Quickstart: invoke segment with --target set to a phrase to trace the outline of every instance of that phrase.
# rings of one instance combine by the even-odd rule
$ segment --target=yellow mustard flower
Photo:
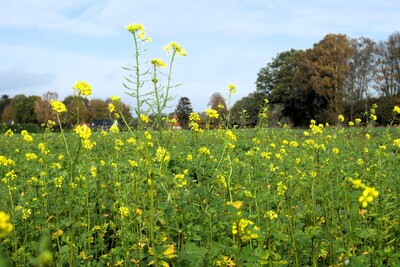
[[[75,133],[83,139],[89,139],[91,135],[91,130],[88,126],[84,125],[78,125],[74,130]]]
[[[395,139],[393,142],[393,145],[396,147],[400,148],[400,137],[399,139]]]
[[[111,98],[112,102],[117,103],[119,103],[121,99],[121,97],[117,96],[110,96],[110,100]]]
[[[232,258],[227,256],[221,256],[220,259],[219,259],[215,262],[215,266],[228,266],[232,267],[237,265],[236,264]]]
[[[394,106],[393,113],[396,114],[400,114],[400,107],[398,106]]]
[[[168,53],[173,55],[175,54],[179,56],[187,56],[187,54],[186,50],[181,47],[177,42],[172,42],[162,48]]]
[[[378,197],[379,196],[379,192],[373,187],[368,187],[367,185],[363,191],[361,196],[360,196],[358,200],[361,204],[363,208],[366,208],[370,202],[372,202],[374,198]]]
[[[217,110],[211,109],[206,109],[205,111],[207,116],[211,119],[217,119],[219,118],[219,114],[218,114]]]
[[[199,152],[200,154],[209,155],[211,154],[210,150],[206,147],[203,146],[199,148]]]
[[[117,125],[112,125],[109,130],[110,132],[114,133],[118,133],[120,131]]]
[[[58,113],[62,113],[67,111],[66,106],[61,101],[57,101],[52,99],[51,101],[50,99],[50,104],[52,108],[52,110]]]
[[[227,130],[225,133],[225,138],[228,140],[235,142],[237,141],[237,139],[233,132],[231,130]]]
[[[150,63],[154,65],[156,67],[161,67],[165,69],[166,67],[166,63],[164,62],[159,58],[155,58],[151,60]]]
[[[33,137],[27,132],[29,131],[23,130],[21,131],[21,135],[22,135],[24,140],[29,143],[33,142]]]
[[[249,240],[254,239],[258,238],[258,234],[259,228],[256,226],[254,226],[254,222],[250,220],[244,218],[240,218],[239,222],[233,224],[232,227],[232,234],[236,235],[244,241],[251,241]]]
[[[73,88],[77,93],[82,95],[85,96],[90,96],[92,93],[92,89],[91,85],[86,82],[87,81],[82,81],[78,80],[74,85]]]
[[[4,156],[0,155],[0,165],[7,166],[12,165],[10,166],[15,166],[15,161]]]
[[[28,161],[31,160],[37,159],[39,157],[34,153],[26,153],[25,156]]]
[[[126,30],[132,33],[135,33],[139,31],[144,31],[144,27],[143,24],[136,23],[134,24],[130,24],[125,26]]]
[[[139,119],[146,124],[150,123],[149,122],[149,117],[145,114],[140,114]]]
[[[237,89],[236,85],[232,84],[229,84],[228,87],[229,93],[232,95],[237,93]]]
[[[121,206],[119,209],[119,213],[122,218],[127,217],[129,214],[129,209],[127,207]]]
[[[340,150],[337,148],[333,148],[332,150],[333,154],[338,155]]]
[[[161,162],[165,162],[169,161],[170,157],[170,155],[168,151],[163,147],[159,146],[156,151],[155,161]]]
[[[10,216],[3,211],[0,211],[0,238],[4,237],[13,231],[14,227],[14,226],[10,221]]]
[[[287,190],[287,186],[283,184],[283,182],[281,181],[277,183],[277,189],[278,195],[284,196]]]
[[[338,121],[341,122],[345,121],[344,120],[344,116],[343,115],[339,115],[338,117]]]
[[[264,215],[264,218],[269,218],[271,220],[278,218],[278,214],[274,211],[272,210],[267,211]]]

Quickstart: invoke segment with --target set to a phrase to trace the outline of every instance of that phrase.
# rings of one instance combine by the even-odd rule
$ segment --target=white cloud
[[[37,73],[28,71],[20,66],[15,66],[4,70],[0,70],[0,91],[13,91],[26,89],[32,87],[43,86],[47,86],[52,84],[55,80],[55,75],[49,72],[45,73]]]

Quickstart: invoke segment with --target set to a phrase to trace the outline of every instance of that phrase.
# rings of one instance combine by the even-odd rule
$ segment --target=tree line
[[[263,99],[268,98],[271,104],[271,118],[277,122],[282,122],[297,126],[307,126],[312,118],[321,122],[336,123],[339,113],[351,120],[357,117],[361,118],[374,103],[378,104],[378,123],[386,124],[394,105],[398,105],[400,101],[400,32],[392,33],[385,41],[376,42],[365,36],[354,40],[343,34],[328,34],[311,48],[304,50],[297,50],[293,49],[279,53],[275,58],[259,71],[256,82],[256,90],[247,96],[236,102],[232,109],[237,119],[246,113],[249,124],[254,124]]]
[[[28,123],[39,124],[46,123],[50,120],[55,120],[55,115],[51,109],[50,100],[58,100],[58,94],[55,92],[47,92],[42,97],[36,96],[27,96],[23,94],[16,95],[11,98],[7,95],[2,95],[0,99],[0,117],[2,123],[13,124],[30,124]],[[110,120],[111,118],[108,106],[112,101],[109,98],[105,100],[97,98],[92,99],[82,98],[79,105],[79,120],[85,123],[89,123],[94,120]],[[65,127],[73,127],[77,122],[78,99],[76,95],[69,95],[62,101],[66,106],[68,112],[63,114],[62,121]],[[121,101],[119,104],[119,108],[127,121],[132,121],[132,117],[129,106]]]

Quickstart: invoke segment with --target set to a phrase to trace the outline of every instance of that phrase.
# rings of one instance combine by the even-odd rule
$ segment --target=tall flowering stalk
[[[139,58],[143,51],[139,45],[143,45],[146,42],[151,42],[151,38],[147,36],[144,26],[141,24],[130,24],[125,27],[127,31],[131,33],[133,37],[135,47],[134,54],[135,64],[133,68],[135,75],[129,75],[129,77],[125,77],[126,81],[131,84],[135,84],[133,88],[128,85],[124,83],[124,87],[130,91],[126,93],[135,98],[136,102],[136,106],[134,110],[137,116],[139,117],[141,113],[141,108],[146,101],[150,93],[145,94],[141,94],[141,90],[145,82],[141,80],[141,77],[146,75],[150,72],[148,70],[142,73],[141,72],[141,67],[142,63],[140,63]],[[125,70],[131,71],[131,69],[124,67]]]
[[[81,81],[79,80],[74,84],[73,88],[75,91],[78,98],[77,107],[77,125],[81,124],[80,123],[80,108],[81,96],[85,96],[86,97],[91,95],[92,93],[92,86],[85,81]]]
[[[237,93],[237,90],[236,85],[232,84],[229,84],[228,87],[228,112],[226,125],[228,129],[230,127],[231,111],[231,96]]]
[[[156,125],[159,129],[163,128],[162,121],[162,112],[168,107],[168,103],[175,97],[170,96],[170,89],[179,85],[172,85],[172,73],[173,63],[176,56],[187,56],[187,52],[176,42],[172,42],[162,48],[171,56],[167,77],[167,82],[166,86],[161,85],[157,75],[159,67],[164,68],[168,65],[158,58],[153,58],[150,62],[152,66],[151,70],[141,72],[141,68],[142,63],[140,63],[139,58],[143,50],[138,46],[142,43],[152,41],[146,34],[143,24],[131,24],[126,26],[126,28],[133,36],[135,48],[135,57],[134,75],[129,75],[129,77],[124,77],[127,82],[136,85],[132,88],[126,84],[123,85],[131,92],[126,93],[136,99],[136,106],[134,110],[138,118],[143,115],[141,110],[144,105],[147,105],[149,109],[157,116],[153,126]],[[145,80],[141,80],[143,76],[148,76],[146,75],[151,74],[150,80],[153,84],[153,90],[149,92],[145,93],[141,91],[145,84]],[[142,126],[143,121],[139,119],[139,126]],[[128,68],[123,68],[127,70],[133,70]]]

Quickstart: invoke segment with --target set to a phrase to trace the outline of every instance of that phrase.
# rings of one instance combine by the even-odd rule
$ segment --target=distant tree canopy
[[[355,116],[359,116],[370,108],[372,96],[385,97],[385,102],[379,101],[384,109],[399,103],[400,93],[400,33],[393,33],[388,39],[377,44],[369,38],[350,39],[345,34],[328,34],[311,48],[306,50],[292,50],[279,53],[266,67],[260,69],[256,82],[256,91],[269,99],[273,107],[273,112],[278,112],[281,118],[290,120],[294,126],[306,126],[312,118],[323,122],[336,123],[338,114],[343,114],[352,120]],[[363,106],[363,112],[358,108]],[[254,106],[259,105],[255,101]]]
[[[11,98],[7,95],[3,95],[0,99],[0,118],[2,123],[32,123],[39,124],[46,123],[50,120],[55,120],[55,114],[52,112],[50,102],[52,100],[57,100],[58,96],[57,92],[46,92],[41,99],[39,96],[26,96],[22,94],[15,96]],[[80,122],[84,123],[88,123],[95,119],[105,120],[111,118],[107,104],[112,101],[110,100],[93,99],[89,101],[87,98],[81,98],[79,105],[79,110]],[[63,101],[67,108],[68,112],[60,114],[61,123],[68,127],[76,126],[78,113],[78,98],[74,94],[66,97]],[[132,123],[133,120],[130,107],[121,101],[118,105],[118,112],[121,112],[127,123]],[[119,120],[122,125],[123,123],[122,116]]]
[[[254,92],[239,100],[232,106],[231,111],[232,118],[233,124],[242,127],[253,126],[257,124],[257,120],[261,105],[262,105],[264,100],[265,94],[260,92]]]

